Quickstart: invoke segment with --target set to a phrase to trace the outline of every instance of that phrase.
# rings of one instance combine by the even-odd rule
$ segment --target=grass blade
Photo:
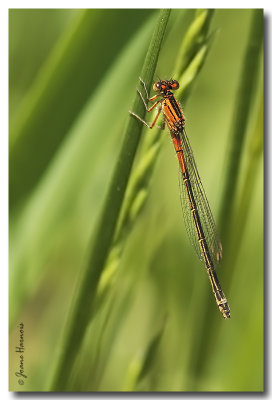
[[[52,386],[52,390],[59,391],[65,390],[72,365],[74,361],[86,328],[94,311],[93,306],[98,283],[111,245],[119,213],[127,184],[136,151],[140,138],[140,126],[134,119],[129,118],[125,131],[125,136],[114,173],[112,179],[97,228],[95,233],[89,260],[86,266],[70,318],[59,360]],[[146,57],[141,75],[146,82],[149,88],[154,74],[159,52],[165,31],[170,12],[169,10],[161,10],[150,44]],[[140,115],[144,112],[140,99],[136,96],[133,109]]]
[[[263,15],[261,10],[254,10],[253,13],[250,33],[248,37],[247,47],[243,63],[239,88],[234,109],[235,117],[232,119],[231,128],[232,135],[231,140],[231,148],[228,157],[228,167],[226,170],[226,177],[222,182],[226,182],[223,194],[219,222],[219,229],[221,233],[224,255],[228,250],[228,240],[230,236],[229,228],[234,206],[234,200],[237,190],[238,174],[241,162],[247,124],[252,111],[250,107],[256,94],[256,85],[262,45]],[[204,315],[201,334],[198,332],[193,341],[193,349],[191,363],[191,369],[195,378],[195,382],[198,382],[207,365],[211,348],[215,346],[218,335],[218,330],[215,330],[217,315],[211,313],[209,301],[207,299]],[[225,270],[226,274],[230,274],[230,270],[226,266]],[[226,289],[225,293],[228,299],[228,292]]]
[[[230,146],[228,154],[228,164],[226,168],[227,177],[224,179],[225,185],[223,190],[220,213],[219,214],[219,228],[224,246],[226,249],[228,240],[230,234],[229,230],[231,218],[233,211],[235,195],[237,190],[237,186],[244,142],[246,135],[248,119],[249,119],[251,106],[256,89],[256,79],[253,78],[257,76],[258,69],[260,65],[260,56],[262,47],[263,29],[263,10],[254,10],[252,18],[251,30],[248,42],[248,45],[244,60],[240,83],[237,94],[237,103],[234,112],[230,142]]]

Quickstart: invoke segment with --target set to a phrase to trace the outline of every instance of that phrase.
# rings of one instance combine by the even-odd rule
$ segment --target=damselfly
[[[185,131],[185,121],[183,113],[171,90],[175,90],[179,88],[179,83],[175,80],[161,80],[154,83],[153,90],[158,93],[149,99],[145,83],[140,79],[142,83],[147,97],[148,102],[156,101],[149,109],[142,93],[138,91],[147,111],[150,112],[157,106],[158,110],[153,122],[149,124],[137,115],[131,111],[129,112],[149,128],[153,128],[162,110],[165,121],[167,123],[175,149],[180,167],[183,182],[182,186],[183,194],[183,207],[186,226],[190,237],[194,244],[196,250],[205,266],[212,288],[219,309],[225,318],[230,318],[230,309],[226,298],[221,288],[215,269],[215,265],[219,262],[222,257],[222,246],[218,237],[215,224],[196,165],[191,147]]]

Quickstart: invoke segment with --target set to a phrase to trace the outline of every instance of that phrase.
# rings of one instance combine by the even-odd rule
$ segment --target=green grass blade
[[[143,140],[143,144],[138,158],[137,165],[132,173],[119,220],[115,236],[114,243],[99,283],[98,294],[98,304],[105,296],[107,291],[114,283],[124,247],[130,231],[134,223],[142,210],[148,198],[149,189],[149,185],[160,149],[162,134],[161,130],[153,128],[153,130],[145,133]],[[196,15],[196,19],[193,21],[180,45],[187,63],[182,65],[182,69],[174,71],[181,83],[181,90],[178,91],[177,98],[188,99],[193,83],[196,79],[204,63],[210,47],[210,43],[207,28],[211,21],[210,14],[203,11]],[[192,39],[192,26],[194,27],[194,32],[198,27],[197,32]],[[203,30],[205,30],[205,41],[203,38],[204,34]],[[180,54],[176,57],[179,61]],[[199,15],[201,19],[199,24]]]
[[[107,298],[110,290],[116,282],[118,269],[120,264],[125,246],[129,238],[129,234],[137,219],[146,204],[148,198],[150,181],[153,173],[154,167],[158,157],[161,143],[161,139],[163,135],[161,130],[157,129],[150,131],[146,129],[136,165],[131,176],[119,220],[115,236],[114,243],[99,282],[96,310],[100,307]],[[181,96],[185,91],[187,100],[192,89],[193,84],[196,80],[202,67],[204,64],[211,44],[208,33],[203,41],[196,47],[193,40],[190,42],[195,51],[192,53],[186,33],[185,38],[187,45],[187,51],[191,53],[191,58],[187,57],[188,63],[183,65],[183,71],[175,71],[179,77],[182,87]],[[130,364],[128,375],[125,379],[124,389],[131,390],[133,385],[138,385],[143,377],[142,367],[146,370],[151,368],[149,350],[145,356],[149,359],[144,361],[144,367],[141,366],[143,361],[137,356]],[[202,28],[198,31],[201,38],[203,34]],[[109,349],[107,351],[107,358],[111,357]],[[194,20],[191,25],[196,25]],[[187,33],[190,34],[190,28]],[[197,35],[194,39],[197,41]],[[183,46],[183,40],[180,45]]]
[[[210,25],[212,18],[214,10],[198,10],[196,14],[192,24],[191,24],[181,45],[179,51],[174,69],[174,73],[178,72],[180,76],[188,66],[191,62],[202,45],[206,43]]]
[[[231,218],[233,211],[234,203],[242,157],[242,153],[247,130],[247,126],[251,108],[252,100],[255,95],[256,89],[256,78],[258,70],[260,66],[260,58],[263,41],[263,10],[254,10],[252,18],[251,30],[249,38],[248,45],[243,64],[240,83],[237,94],[237,103],[234,110],[234,114],[232,120],[232,124],[230,142],[230,147],[228,153],[228,164],[226,168],[226,177],[223,181],[225,184],[223,190],[221,205],[219,216],[219,229],[221,233],[223,245],[226,249],[230,234],[229,230]]]
[[[230,235],[229,228],[232,215],[234,211],[234,200],[238,187],[237,188],[238,177],[244,146],[243,146],[246,133],[247,124],[252,112],[251,105],[256,94],[256,81],[258,81],[258,69],[260,65],[260,59],[262,44],[263,18],[263,14],[261,10],[254,10],[253,13],[250,32],[248,38],[246,53],[244,59],[240,79],[240,83],[234,109],[235,116],[231,121],[231,148],[228,157],[228,167],[226,171],[226,178],[222,181],[225,182],[220,212],[219,227],[222,236],[223,250],[227,248],[225,254],[228,250],[228,240]],[[190,368],[194,377],[197,388],[197,383],[205,370],[209,362],[209,356],[213,348],[216,347],[218,332],[215,328],[219,316],[211,313],[209,299],[207,299],[202,326],[201,327],[201,334],[197,333],[193,341],[192,350],[192,358],[190,364]],[[231,270],[228,269],[228,265],[224,265],[225,275],[231,274]],[[228,296],[228,291],[224,289],[226,295],[229,301],[231,309],[231,300]],[[226,288],[226,280],[223,279],[222,286]],[[221,321],[227,323],[231,323],[231,321]],[[230,259],[227,254],[226,259]]]
[[[263,154],[263,80],[260,84],[261,88],[257,105],[258,109],[255,123],[251,131],[251,135],[248,146],[247,144],[246,157],[247,157],[244,177],[241,183],[241,193],[232,221],[235,221],[235,226],[232,225],[232,232],[234,232],[229,242],[230,250],[227,254],[227,258],[224,265],[228,266],[227,271],[224,269],[224,276],[230,275],[229,281],[231,281],[233,277],[235,262],[239,252],[239,247],[245,231],[247,219],[252,198],[254,195],[254,190],[256,182],[256,178],[259,171],[260,161]]]
[[[59,361],[56,371],[52,386],[52,390],[65,390],[72,365],[74,361],[86,328],[91,318],[97,286],[111,245],[120,209],[136,151],[140,138],[140,124],[134,119],[129,117],[125,132],[125,137],[119,155],[117,163],[99,221],[95,233],[89,260],[81,282],[67,328]],[[155,71],[157,60],[170,12],[169,10],[161,10],[149,47],[141,74],[149,88]],[[133,110],[143,116],[143,107],[137,95],[134,103]]]
[[[152,369],[155,363],[156,357],[158,350],[164,331],[167,319],[166,315],[163,315],[162,319],[159,323],[159,327],[156,328],[155,332],[148,343],[145,350],[139,354],[136,355],[128,367],[127,375],[124,380],[123,390],[128,392],[134,391],[141,390],[141,383],[145,378],[148,374],[152,372]]]

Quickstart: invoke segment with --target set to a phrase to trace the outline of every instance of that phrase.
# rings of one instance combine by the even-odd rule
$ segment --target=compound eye
[[[161,91],[161,83],[159,82],[155,82],[153,86],[153,90],[158,92]]]
[[[175,80],[174,79],[171,83],[171,86],[172,90],[175,90],[179,88],[179,83]]]

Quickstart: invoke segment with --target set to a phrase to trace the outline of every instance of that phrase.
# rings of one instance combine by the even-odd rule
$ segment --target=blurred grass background
[[[88,253],[89,244],[117,158],[124,128],[158,10],[9,10],[10,95],[10,379],[10,390],[21,390],[14,375],[17,359],[14,350],[18,340],[18,323],[24,321],[26,342],[25,365],[28,377],[23,391],[47,390],[73,296]],[[128,237],[116,276],[86,333],[75,364],[71,371],[70,389],[82,390],[207,391],[261,391],[263,387],[263,200],[262,95],[263,89],[261,56],[249,109],[251,114],[246,126],[238,174],[238,189],[234,199],[230,223],[231,239],[228,243],[223,266],[217,269],[230,304],[232,316],[231,321],[224,321],[217,309],[206,275],[191,247],[184,228],[180,206],[177,164],[168,131],[162,132],[162,144],[149,189],[147,201]],[[211,30],[216,32],[206,61],[194,84],[190,97],[184,106],[187,130],[211,207],[217,222],[224,188],[239,85],[253,17],[259,10],[215,10]],[[172,10],[157,68],[157,76],[171,79],[179,44],[195,15],[195,10]],[[152,135],[147,129],[143,134]]]

